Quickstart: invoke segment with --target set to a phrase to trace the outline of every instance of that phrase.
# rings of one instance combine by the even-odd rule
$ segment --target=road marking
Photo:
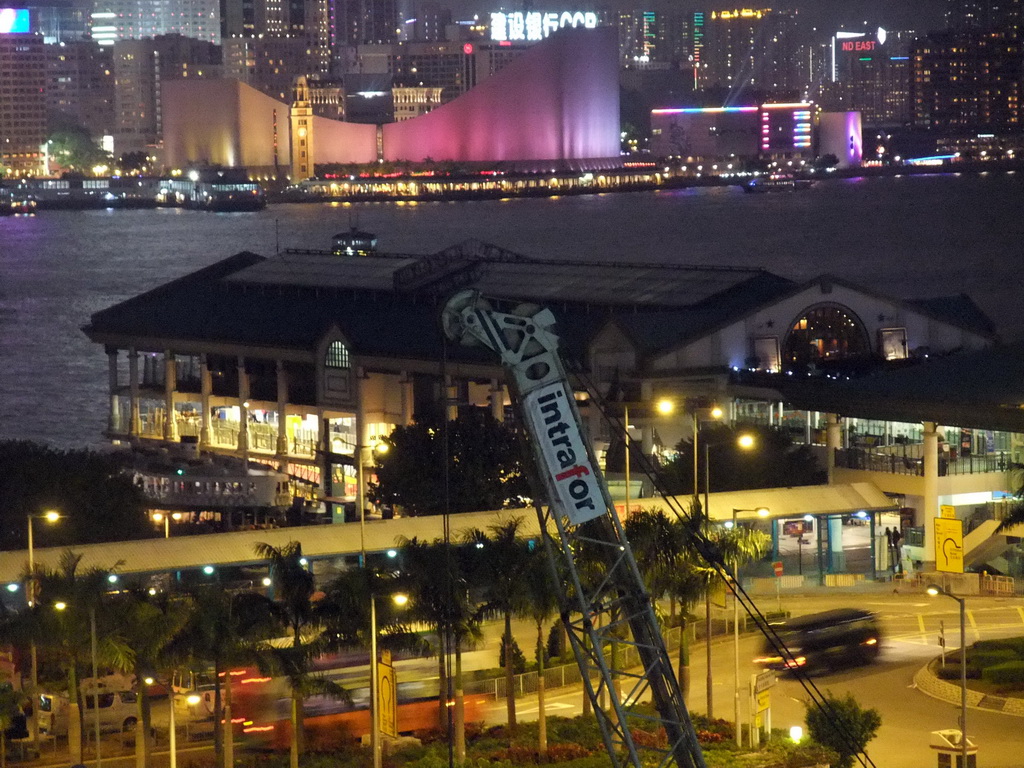
[[[551,703],[545,703],[545,713],[551,713],[552,711],[569,710],[577,708],[572,705],[562,703],[555,702]],[[532,706],[534,707],[517,708],[517,712],[521,714],[539,713],[539,706]]]
[[[1024,607],[1020,606],[1016,606],[1017,611],[1020,616],[1022,623],[1024,623]]]
[[[973,632],[975,636],[975,640],[980,640],[981,636],[974,614],[973,610],[965,610],[965,614]]]

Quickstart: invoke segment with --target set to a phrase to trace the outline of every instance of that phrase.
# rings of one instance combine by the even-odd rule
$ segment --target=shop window
[[[785,342],[784,359],[787,365],[799,367],[818,362],[835,361],[867,355],[870,351],[868,337],[861,322],[852,311],[837,305],[819,305],[810,309],[793,323]]]
[[[757,337],[752,340],[752,367],[760,371],[777,372],[781,369],[781,364],[778,337]]]
[[[905,328],[890,328],[879,330],[879,350],[885,360],[895,360],[907,358],[907,341]]]

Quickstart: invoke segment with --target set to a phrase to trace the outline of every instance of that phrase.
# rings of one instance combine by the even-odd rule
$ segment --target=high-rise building
[[[959,31],[972,30],[999,30],[1019,36],[1024,29],[1024,0],[947,0],[946,22],[948,28]]]
[[[442,42],[447,40],[447,31],[452,22],[451,11],[435,2],[424,2],[419,4],[412,16],[404,15],[400,20],[398,41],[403,42]]]
[[[310,76],[323,74],[326,70],[319,55],[315,54],[301,37],[275,35],[259,37],[237,37],[227,38],[222,41],[224,72],[226,76],[234,78],[276,99],[288,102],[295,78],[302,75]]]
[[[114,134],[114,81],[112,48],[101,46],[95,41],[82,40],[46,46],[47,66],[46,105],[48,115],[62,115],[87,128],[94,138]]]
[[[92,0],[21,0],[17,2],[2,2],[0,6],[14,7],[29,10],[29,32],[41,35],[46,44],[87,39],[90,33],[89,26],[89,16],[93,5]]]
[[[713,11],[695,14],[691,29],[696,82],[700,87],[722,89],[728,92],[727,103],[738,101],[742,93],[749,91],[784,94],[793,97],[806,89],[806,80],[795,65],[802,40],[796,11],[778,11],[755,9]]]
[[[832,37],[830,45],[830,72],[820,91],[819,100],[826,112],[860,111],[864,126],[892,126],[907,123],[910,119],[910,53],[916,34],[911,31],[891,31],[880,28],[871,32],[839,31]]]
[[[661,63],[676,68],[689,64],[690,54],[690,21],[686,14],[680,11],[620,11],[616,20],[619,31],[620,63],[627,68],[650,63]]]
[[[969,29],[960,31],[948,30],[927,35],[914,41],[911,62],[912,70],[911,91],[913,124],[918,127],[956,131],[1017,132],[1024,129],[1024,44],[1013,30]]]
[[[187,78],[218,77],[222,75],[221,50],[217,45],[177,35],[165,35],[150,39],[117,41],[113,50],[115,85],[115,154],[157,148],[162,140],[162,86],[166,81]]]
[[[216,44],[220,44],[220,11],[219,0],[96,0],[91,16],[92,38],[104,45],[110,45],[119,40],[150,38],[162,35],[175,34]]]
[[[46,137],[45,87],[46,83],[46,58],[42,36],[28,33],[0,34],[0,164],[14,173],[34,173],[40,171],[41,155],[40,148]]]

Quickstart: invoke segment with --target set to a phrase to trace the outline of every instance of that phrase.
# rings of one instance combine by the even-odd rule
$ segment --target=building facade
[[[599,456],[605,454],[615,436],[599,405],[612,393],[636,404],[633,439],[645,455],[693,435],[696,402],[720,403],[730,424],[773,424],[818,449],[834,480],[877,483],[903,512],[923,562],[936,557],[929,536],[940,503],[951,505],[966,525],[977,517],[982,494],[1005,493],[1010,483],[1009,463],[1024,457],[1024,418],[999,406],[987,386],[974,386],[975,398],[941,405],[948,380],[931,365],[977,366],[977,355],[994,355],[991,322],[965,297],[907,301],[872,292],[828,275],[801,284],[761,270],[697,268],[534,259],[471,240],[426,257],[290,252],[269,259],[246,252],[94,315],[85,333],[108,354],[110,373],[109,437],[142,445],[165,445],[193,439],[200,450],[272,465],[314,495],[334,522],[343,522],[345,505],[364,505],[374,445],[394,428],[446,404],[450,418],[460,409],[482,408],[502,420],[510,403],[500,365],[476,349],[445,347],[437,320],[454,280],[511,303],[531,300],[553,310],[562,329],[563,356],[574,359],[588,383],[580,405]],[[665,396],[687,406],[680,418],[656,423],[643,406]],[[869,389],[907,371],[918,378],[916,386],[872,396]],[[876,374],[859,387],[838,374],[869,362]],[[829,520],[829,536],[842,542],[842,523]],[[956,443],[957,454],[943,457],[939,443]]]
[[[0,164],[15,174],[35,174],[41,170],[42,159],[41,146],[46,140],[46,54],[43,37],[29,33],[0,34]]]

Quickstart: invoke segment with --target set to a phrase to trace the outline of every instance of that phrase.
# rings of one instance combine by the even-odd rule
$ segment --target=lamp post
[[[381,746],[379,696],[378,673],[377,630],[376,605],[376,594],[371,593],[371,667],[370,671],[371,679],[370,683],[371,697],[371,746],[373,761],[373,768],[381,768],[382,762],[382,751]],[[401,593],[391,595],[392,602],[399,607],[406,605],[408,601],[408,596]]]
[[[153,520],[158,523],[163,522],[165,538],[170,538],[170,522],[172,518],[176,522],[181,519],[181,513],[179,512],[168,514],[157,512],[152,515]]]
[[[97,651],[96,608],[91,605],[89,609],[90,629],[90,645],[93,683],[92,687],[93,693],[94,728],[96,757],[96,767],[100,768],[102,763],[101,750],[101,726],[99,700],[99,683],[98,674]],[[172,756],[171,768],[175,768]]]
[[[739,577],[738,573],[739,565],[738,551],[734,561],[733,574],[734,611],[733,618],[734,642],[734,711],[735,737],[737,746],[742,746],[742,736],[740,714],[740,698],[741,700],[739,633],[738,625],[739,619],[739,601],[738,597]],[[752,509],[732,509],[731,528],[735,535],[738,529],[737,515],[741,512],[756,512],[760,518],[766,517],[771,513],[767,507],[760,507]],[[752,439],[747,447],[753,447]]]
[[[50,523],[54,523],[60,519],[60,514],[54,510],[49,510],[39,515],[30,514],[27,519],[29,570],[27,597],[27,603],[30,608],[34,606],[36,581],[34,554],[34,544],[33,519],[39,517]],[[38,662],[37,649],[34,639],[30,643],[31,678],[32,692],[34,698],[38,687]],[[32,714],[32,734],[34,746],[38,751],[39,738],[38,729],[38,703],[33,699]]]
[[[933,596],[941,594],[951,598],[959,603],[960,639],[961,693],[960,737],[961,745],[961,768],[967,768],[968,763],[967,718],[966,648],[965,635],[965,598],[959,597],[941,587],[932,585],[926,589],[927,593]]]

